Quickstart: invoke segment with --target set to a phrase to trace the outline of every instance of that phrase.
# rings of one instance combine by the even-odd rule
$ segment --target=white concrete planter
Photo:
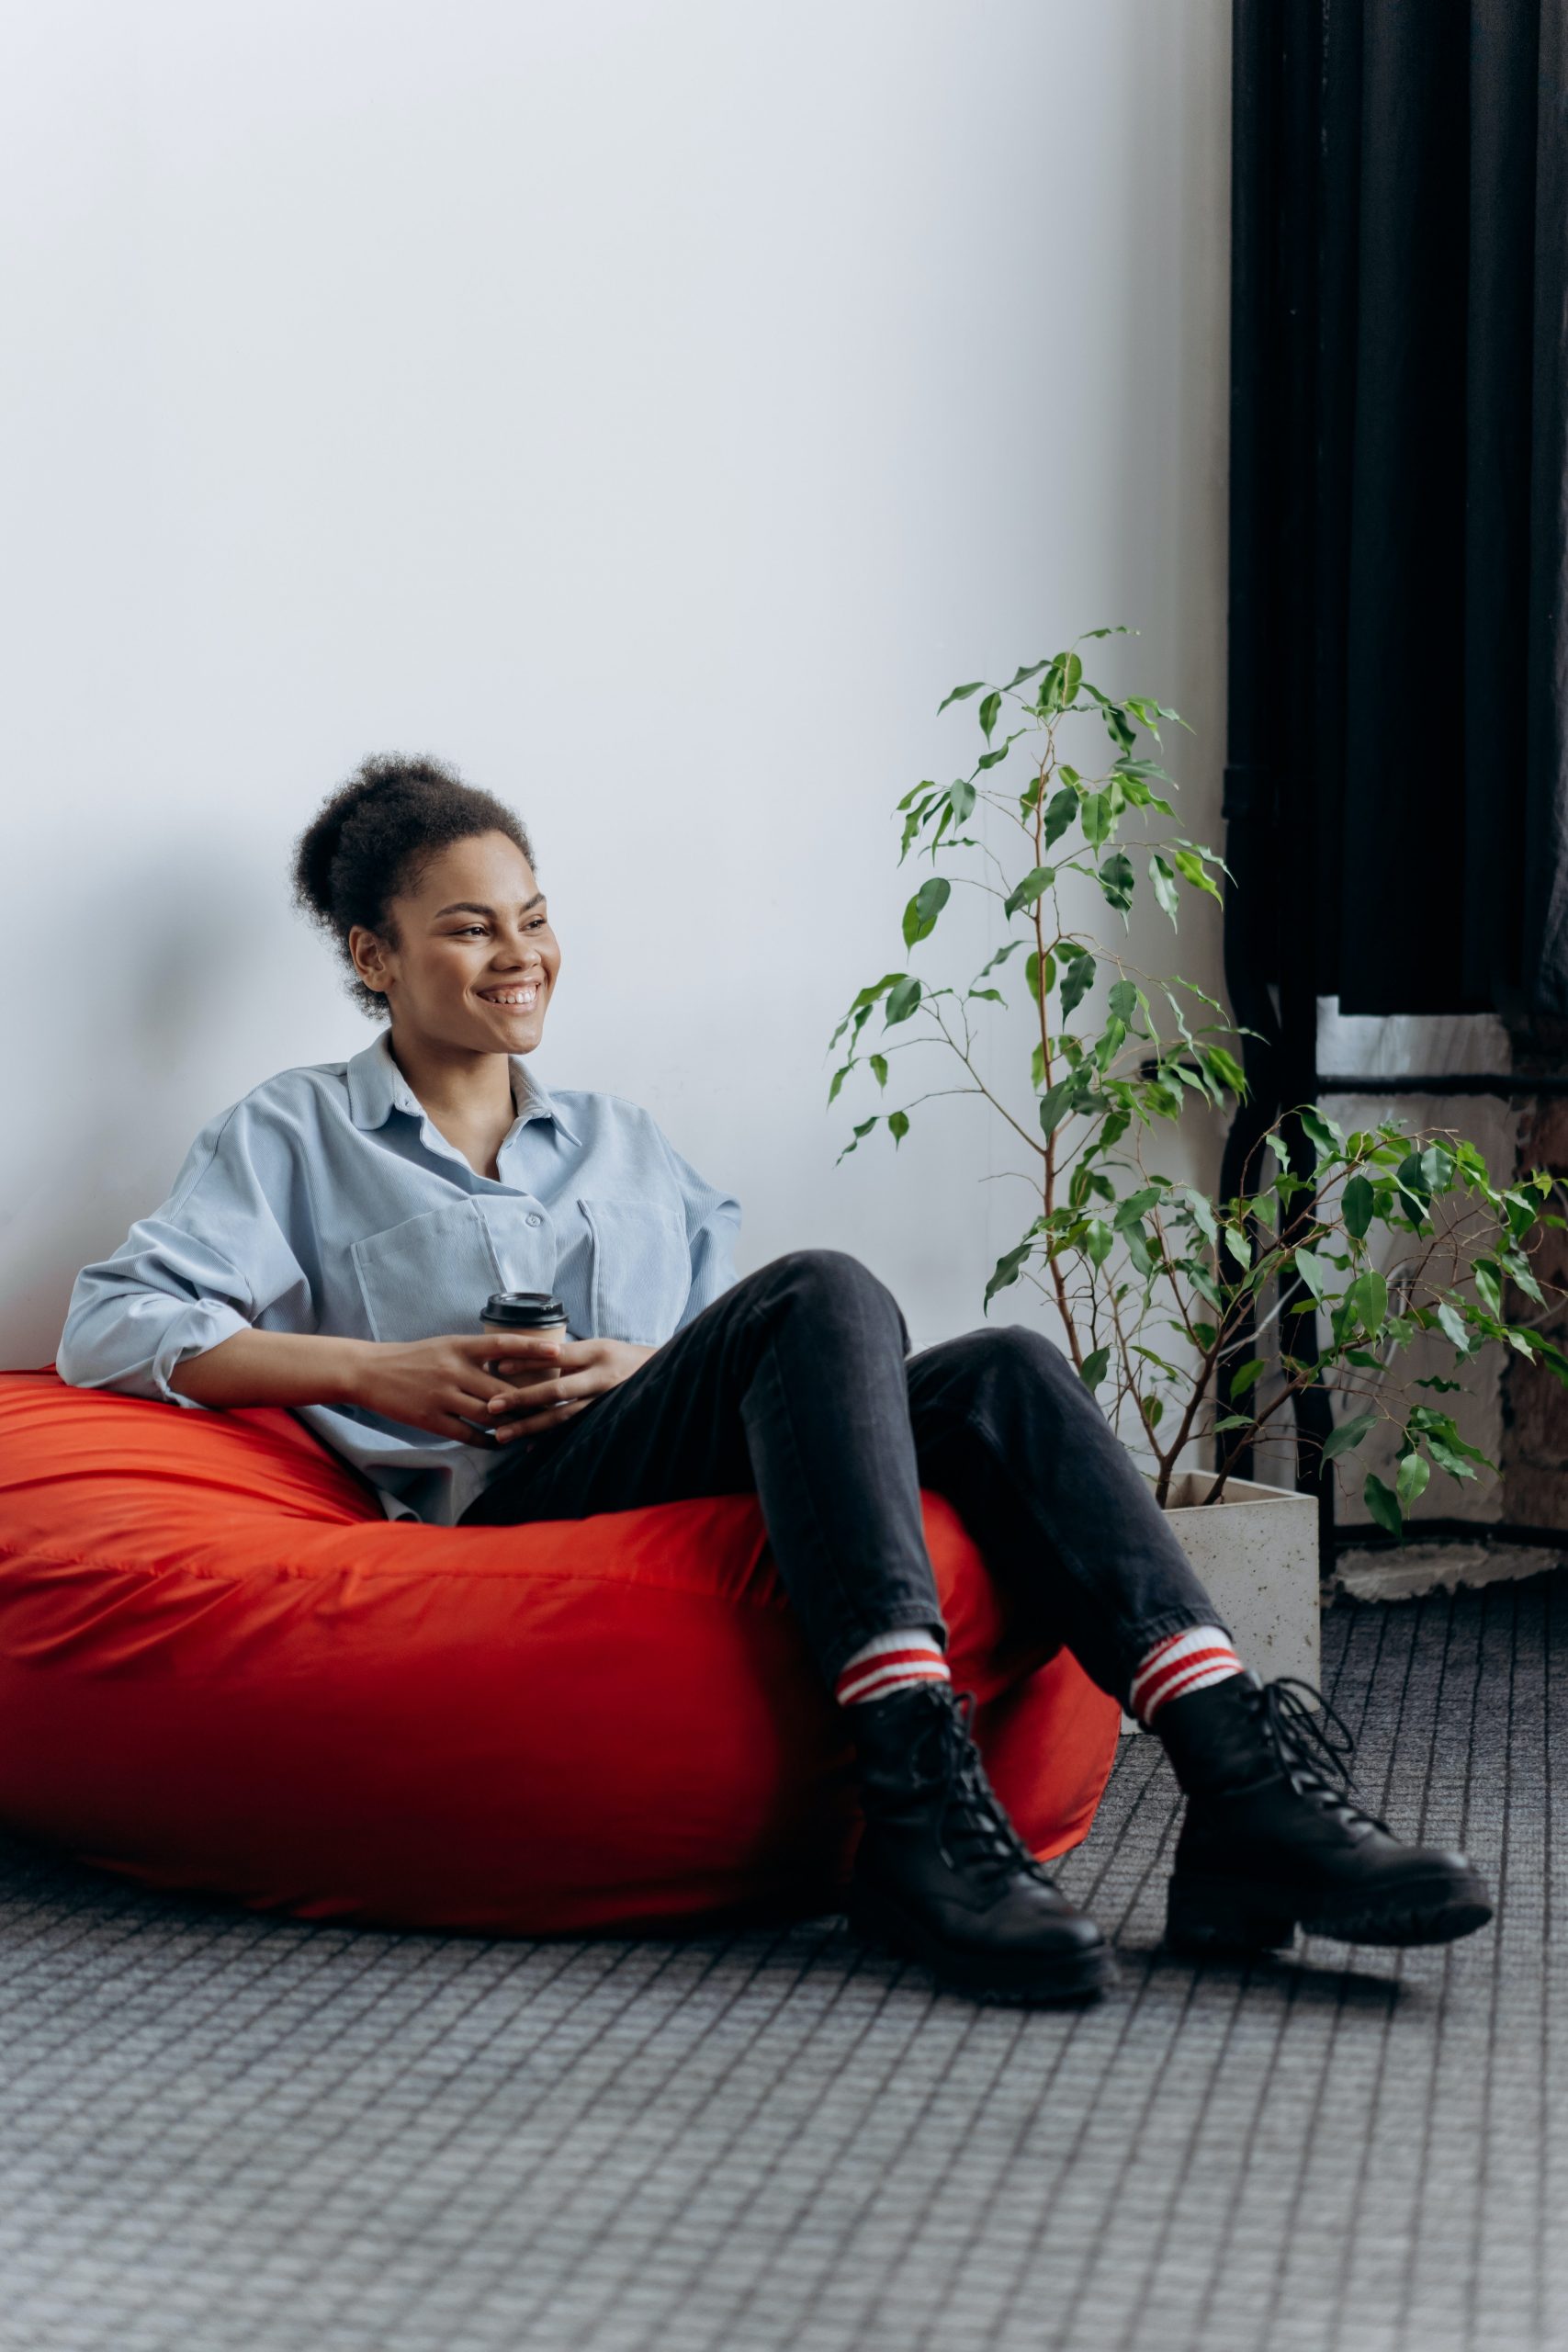
[[[1220,1504],[1201,1502],[1213,1474],[1187,1472],[1172,1479],[1168,1516],[1173,1532],[1232,1633],[1243,1660],[1265,1679],[1294,1675],[1316,1686],[1320,1679],[1319,1585],[1317,1506],[1314,1498],[1269,1486],[1232,1478]]]

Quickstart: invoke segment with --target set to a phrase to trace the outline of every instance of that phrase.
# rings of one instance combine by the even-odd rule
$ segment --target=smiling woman
[[[990,1787],[949,1675],[946,1624],[923,1526],[922,1487],[951,1502],[1035,1645],[1067,1647],[1103,1693],[1138,1704],[1194,1797],[1172,1887],[1171,1928],[1189,1943],[1286,1941],[1299,1921],[1359,1940],[1430,1941],[1468,1932],[1489,1916],[1485,1892],[1463,1858],[1402,1846],[1318,1770],[1300,1713],[1249,1678],[1138,1472],[1061,1351],[1022,1327],[971,1332],[914,1355],[897,1302],[859,1261],[826,1248],[796,1250],[738,1281],[731,1258],[739,1204],[699,1176],[639,1106],[598,1091],[547,1092],[528,1070],[562,967],[526,832],[510,809],[431,759],[378,758],[330,797],[298,845],[296,899],[335,942],[358,1002],[388,1025],[351,1061],[285,1070],[218,1116],[197,1140],[169,1199],[76,1283],[58,1358],[64,1380],[197,1408],[287,1406],[370,1480],[391,1516],[498,1529],[744,1493],[757,1496],[778,1570],[817,1667],[854,1725],[865,1828],[856,1857],[854,1915],[862,1928],[977,1993],[1034,2000],[1089,1998],[1111,1980],[1109,1948],[1025,1848]],[[479,1326],[493,1292],[534,1293],[534,1329]]]
[[[562,962],[523,824],[506,805],[430,758],[377,757],[329,798],[297,846],[295,901],[334,942],[356,1002],[389,1023],[371,1046],[346,1063],[283,1071],[219,1116],[196,1142],[167,1204],[137,1225],[121,1250],[79,1276],[59,1355],[66,1379],[208,1408],[276,1403],[294,1408],[375,1484],[389,1512],[451,1524],[506,1463],[506,1447],[559,1430],[735,1281],[730,1251],[739,1207],[678,1155],[646,1112],[612,1095],[547,1091],[525,1068],[538,1043]],[[491,1292],[558,1292],[569,1335],[481,1336],[479,1317]]]

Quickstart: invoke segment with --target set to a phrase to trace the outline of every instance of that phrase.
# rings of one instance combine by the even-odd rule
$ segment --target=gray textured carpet
[[[22,1850],[0,1853],[0,2344],[31,2352],[499,2352],[502,2346],[604,2352],[817,2352],[1149,2347],[1149,2352],[1441,2352],[1568,2346],[1568,1990],[1562,1903],[1549,1884],[1568,1787],[1568,1583],[1561,1577],[1393,1608],[1337,1609],[1327,1622],[1327,1679],[1361,1740],[1360,1785],[1402,1827],[1466,1843],[1502,1892],[1498,1925],[1456,1948],[1403,1956],[1308,1947],[1292,1965],[1194,1971],[1159,1954],[1160,1894],[1175,1794],[1152,1741],[1128,1741],[1090,1843],[1066,1866],[1066,1882],[1119,1937],[1122,1993],[1078,2016],[974,2008],[851,1942],[837,1921],[692,1942],[508,1946],[312,1929],[159,1902]]]

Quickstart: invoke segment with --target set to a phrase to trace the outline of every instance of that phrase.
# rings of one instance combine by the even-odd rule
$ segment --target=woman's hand
[[[657,1351],[653,1347],[606,1338],[580,1340],[548,1340],[519,1335],[515,1338],[492,1338],[484,1344],[502,1371],[506,1385],[495,1384],[487,1400],[486,1419],[496,1418],[495,1435],[498,1442],[553,1429],[581,1411],[596,1396],[623,1383]]]
[[[413,1343],[355,1342],[345,1400],[400,1423],[481,1447],[492,1442],[489,1428],[500,1414],[537,1398],[513,1386],[513,1373],[503,1376],[490,1367],[504,1353],[511,1356],[515,1343],[489,1334],[439,1337]],[[532,1337],[526,1342],[529,1356],[538,1360],[541,1373],[576,1344]],[[615,1347],[621,1342],[583,1342],[588,1347]]]

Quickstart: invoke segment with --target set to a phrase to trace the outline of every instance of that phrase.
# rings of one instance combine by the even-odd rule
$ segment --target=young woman
[[[1332,1729],[1285,1684],[1261,1685],[1243,1666],[1138,1473],[1059,1350],[1022,1326],[979,1329],[915,1354],[895,1298],[856,1259],[826,1248],[795,1250],[738,1280],[730,1260],[739,1207],[682,1159],[647,1113],[615,1095],[545,1090],[529,1069],[562,968],[526,832],[508,808],[430,760],[372,759],[323,808],[297,847],[297,899],[340,946],[359,1004],[388,1025],[352,1060],[283,1071],[214,1119],[193,1146],[169,1199],[76,1283],[58,1360],[64,1379],[198,1407],[287,1405],[368,1477],[392,1515],[494,1527],[737,1490],[758,1493],[780,1573],[822,1674],[848,1712],[866,1823],[854,1871],[853,1922],[976,1994],[1040,2000],[1093,1996],[1111,1977],[1106,1942],[1028,1853],[989,1787],[948,1676],[943,1623],[921,1532],[920,1485],[947,1495],[1019,1605],[1163,1740],[1189,1803],[1169,1894],[1168,1934],[1184,1947],[1270,1948],[1307,1929],[1367,1943],[1446,1941],[1490,1917],[1487,1891],[1463,1856],[1403,1844],[1353,1798]],[[480,1334],[476,1319],[492,1290],[556,1292],[569,1336]],[[668,940],[627,982],[658,989],[669,979]]]

